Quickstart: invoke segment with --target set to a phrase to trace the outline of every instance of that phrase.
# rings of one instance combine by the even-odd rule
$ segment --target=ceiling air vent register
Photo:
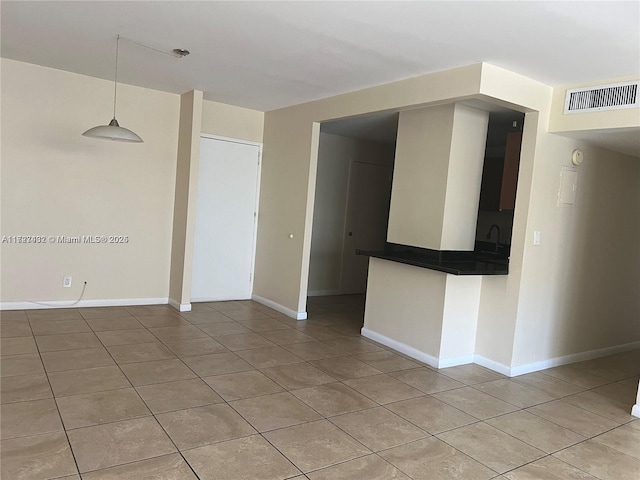
[[[626,109],[629,108],[636,108],[640,106],[638,95],[639,81],[618,83],[586,88],[570,89],[566,91],[564,114]]]

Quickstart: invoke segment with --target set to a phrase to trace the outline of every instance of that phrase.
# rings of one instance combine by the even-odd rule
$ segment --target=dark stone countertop
[[[508,275],[509,261],[505,254],[504,249],[500,249],[498,253],[479,251],[441,251],[391,243],[387,243],[383,251],[372,251],[356,250],[357,254],[406,264],[456,275]]]

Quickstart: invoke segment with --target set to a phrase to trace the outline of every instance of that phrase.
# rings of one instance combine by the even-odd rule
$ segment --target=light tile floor
[[[9,480],[69,479],[270,480],[294,478],[315,480],[452,479],[565,479],[640,480],[640,421],[630,416],[640,374],[640,350],[533,373],[511,379],[473,364],[437,371],[359,336],[364,300],[359,296],[310,298],[308,321],[295,321],[257,303],[246,301],[193,304],[193,312],[178,314],[167,306],[148,306],[1,312],[0,316],[1,358],[1,478]]]

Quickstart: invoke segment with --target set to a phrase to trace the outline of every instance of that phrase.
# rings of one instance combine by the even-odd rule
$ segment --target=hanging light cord
[[[117,91],[118,69],[119,44],[120,37],[119,33],[117,36],[116,45],[116,50],[115,69],[115,73],[114,78],[115,76],[114,89],[114,100],[113,117],[115,120],[116,116]]]
[[[178,56],[143,44],[120,36],[119,33],[116,38],[116,49],[115,68],[115,72],[114,76],[115,80],[114,85],[114,100],[113,117],[115,120],[116,116],[117,92],[118,70],[119,46],[120,39],[128,42],[159,53],[176,58],[182,58],[182,56]]]
[[[118,35],[118,39],[125,41],[156,52],[159,53],[175,58],[179,58],[180,59],[184,57],[182,56],[171,53],[161,50],[155,48],[126,38],[124,37],[120,37],[120,35]]]

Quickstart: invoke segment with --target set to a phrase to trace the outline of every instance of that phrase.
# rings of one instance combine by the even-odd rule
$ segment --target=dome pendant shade
[[[82,135],[87,137],[115,141],[134,143],[141,143],[143,142],[142,138],[132,131],[119,126],[116,116],[117,90],[118,80],[118,67],[119,47],[120,35],[118,34],[116,38],[115,66],[114,83],[113,114],[113,118],[108,125],[103,125],[94,127],[84,132]]]
[[[119,126],[118,122],[114,117],[109,124],[94,127],[84,132],[82,135],[88,137],[116,141],[135,143],[141,143],[144,141],[137,134],[130,130]]]

